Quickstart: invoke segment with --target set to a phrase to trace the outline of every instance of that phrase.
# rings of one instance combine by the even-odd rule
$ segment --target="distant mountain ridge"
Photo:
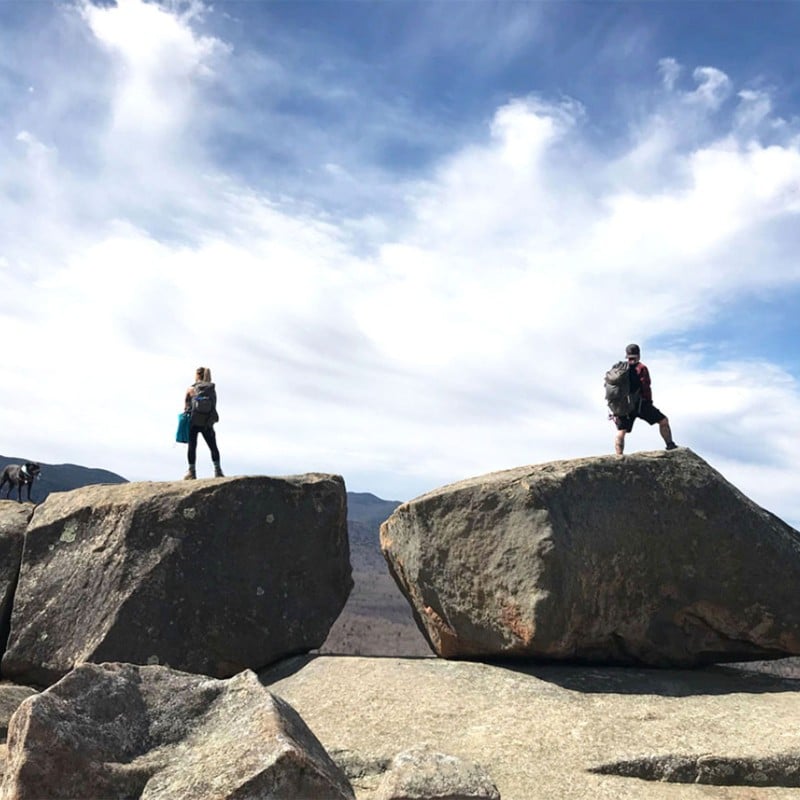
[[[383,500],[370,493],[357,493],[347,492],[348,511],[347,515],[351,557],[354,573],[378,571],[386,571],[385,561],[380,551],[378,534],[381,523],[387,519],[400,504],[399,502]]]
[[[361,523],[366,526],[376,528],[391,515],[396,508],[400,505],[399,501],[384,500],[370,493],[347,492],[348,512],[348,521]]]

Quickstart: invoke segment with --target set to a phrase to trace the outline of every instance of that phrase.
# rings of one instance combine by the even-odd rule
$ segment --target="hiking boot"
[[[186,473],[183,477],[184,480],[192,480],[196,479],[196,469],[194,465],[190,465]]]
[[[214,462],[214,477],[224,477],[224,475],[219,462]]]
[[[673,442],[675,441],[671,441],[666,444],[666,450],[672,450],[677,449],[678,446]]]

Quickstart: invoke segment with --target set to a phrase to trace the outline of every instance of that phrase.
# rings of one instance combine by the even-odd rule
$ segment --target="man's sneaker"
[[[666,450],[673,450],[677,448],[678,447],[674,441],[671,441],[666,444]]]

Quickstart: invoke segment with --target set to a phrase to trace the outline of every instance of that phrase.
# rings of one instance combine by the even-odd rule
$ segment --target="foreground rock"
[[[434,751],[421,745],[396,755],[390,762],[377,790],[374,800],[500,800],[500,795],[488,774],[479,766],[463,759]]]
[[[84,665],[77,668],[53,687],[24,701],[13,716],[9,728],[7,767],[1,796],[18,800],[128,798],[191,798],[195,800],[245,800],[249,798],[351,800],[354,796],[348,781],[295,711],[285,702],[267,692],[249,670],[225,682],[157,667],[140,667],[124,664]]]
[[[259,668],[287,655],[320,647],[346,601],[352,585],[348,548],[344,483],[339,476],[308,475],[285,478],[249,477],[205,481],[94,486],[51,496],[36,510],[27,531],[22,567],[14,602],[9,645],[2,662],[3,676],[21,683],[48,686],[81,662],[123,661],[138,664],[163,664],[190,672],[225,678],[245,668]]]
[[[9,500],[0,500],[0,651],[5,648],[9,634],[10,622],[14,594],[17,584],[23,549],[25,532],[34,509],[30,504],[22,504]]]
[[[37,694],[36,690],[25,686],[8,683],[2,683],[0,686],[0,743],[5,743],[7,737],[9,721],[18,707],[24,699]],[[0,773],[4,770],[0,769]]]
[[[800,681],[718,666],[688,670],[552,665],[498,665],[437,659],[405,659],[319,656],[294,658],[260,674],[261,680],[294,707],[336,761],[346,766],[358,800],[375,800],[394,756],[423,742],[436,751],[478,764],[493,782],[503,800],[766,800],[796,800],[800,750]],[[689,785],[681,780],[692,771],[670,771],[651,767],[671,763],[704,765],[706,785]],[[720,766],[736,765],[727,777]]]
[[[800,653],[800,533],[752,502],[689,449],[563,461],[490,474],[441,488],[399,507],[381,529],[381,545],[392,573],[412,606],[418,624],[437,654],[446,657],[516,657],[665,666],[775,658]]]

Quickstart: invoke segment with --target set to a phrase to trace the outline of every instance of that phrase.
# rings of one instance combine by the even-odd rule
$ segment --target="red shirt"
[[[652,402],[652,398],[651,381],[648,368],[641,362],[637,362],[634,368],[635,377],[634,382],[637,378],[641,388],[641,396],[642,400]]]

